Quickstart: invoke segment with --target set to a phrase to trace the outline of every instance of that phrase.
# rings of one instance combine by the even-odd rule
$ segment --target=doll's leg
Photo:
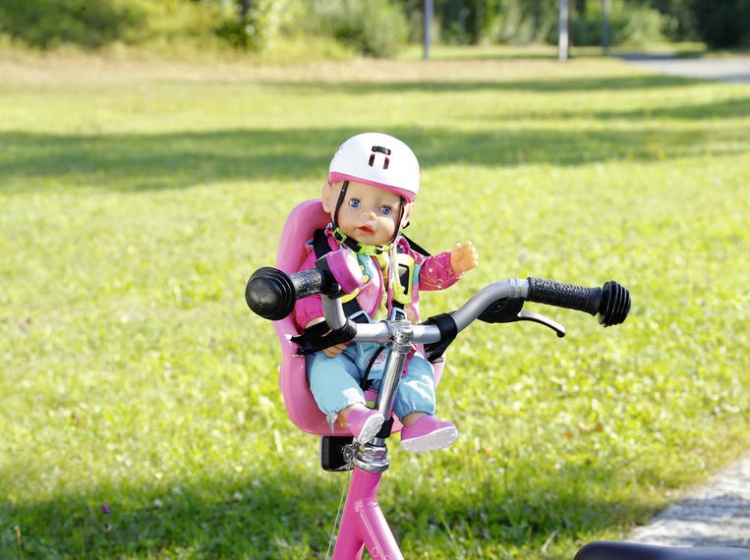
[[[358,441],[365,443],[371,440],[378,432],[384,420],[382,414],[366,408],[364,394],[359,385],[361,375],[352,358],[352,353],[348,349],[335,358],[330,358],[320,351],[307,357],[306,362],[307,375],[312,393],[321,411],[325,413],[332,432],[337,419],[347,428]]]
[[[401,435],[401,446],[409,451],[417,452],[447,448],[457,440],[457,428],[451,423],[434,417],[435,405],[435,394],[434,377],[432,367],[425,359],[417,355],[412,357],[408,364],[406,375],[402,379],[394,405],[394,410],[404,425]]]
[[[409,424],[409,416],[415,413],[420,413],[428,415],[434,415],[436,398],[435,393],[434,374],[431,366],[427,360],[415,354],[409,359],[406,372],[400,381],[399,388],[394,403],[394,411],[399,418]]]
[[[358,373],[346,351],[335,358],[330,358],[322,352],[317,352],[306,357],[306,369],[311,391],[320,410],[327,414],[340,411],[347,407],[352,405],[365,403],[364,395],[359,386]]]

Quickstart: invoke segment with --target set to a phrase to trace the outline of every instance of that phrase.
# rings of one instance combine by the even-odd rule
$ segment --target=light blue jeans
[[[306,356],[306,371],[312,393],[320,410],[329,415],[355,404],[365,404],[365,399],[360,384],[370,360],[380,346],[374,343],[352,343],[339,355],[331,359],[321,351]],[[407,373],[401,378],[394,404],[394,412],[400,421],[408,414],[414,412],[422,412],[434,416],[435,406],[435,386],[433,369],[429,362],[419,354],[414,354],[407,363]],[[378,356],[369,374],[368,378],[374,382],[371,388],[379,389],[385,363],[385,351]]]

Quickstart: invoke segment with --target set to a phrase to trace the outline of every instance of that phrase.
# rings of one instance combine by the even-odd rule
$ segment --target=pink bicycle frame
[[[403,559],[403,556],[381,509],[377,496],[382,473],[370,473],[355,466],[345,506],[333,556],[334,560],[361,559],[365,546],[372,558],[382,559]]]
[[[364,445],[355,442],[351,450],[353,466],[353,473],[344,508],[333,555],[334,560],[356,560],[361,559],[365,546],[373,559],[403,559],[403,556],[381,509],[377,496],[382,473],[388,468],[386,440],[377,436],[372,442]],[[390,341],[390,348],[375,406],[387,419],[391,417],[394,399],[411,345],[413,334],[411,325],[407,324],[391,324]],[[325,297],[326,317],[331,317],[333,309],[341,310]]]

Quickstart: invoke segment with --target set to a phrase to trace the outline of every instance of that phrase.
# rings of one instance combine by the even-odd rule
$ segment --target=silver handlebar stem
[[[390,324],[390,331],[391,349],[387,357],[376,401],[376,409],[386,418],[390,418],[392,413],[396,394],[405,365],[407,357],[411,349],[413,337],[411,326],[408,322]]]

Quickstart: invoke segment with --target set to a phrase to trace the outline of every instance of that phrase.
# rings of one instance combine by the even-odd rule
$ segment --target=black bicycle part
[[[325,471],[332,472],[343,472],[351,470],[353,465],[347,456],[346,450],[353,442],[353,436],[321,436],[321,466]]]
[[[507,298],[494,301],[477,317],[481,321],[492,324],[497,323],[506,323],[518,321],[518,314],[522,309],[524,304],[524,300],[517,298]]]
[[[382,425],[380,431],[376,434],[375,438],[385,439],[389,438],[391,434],[394,422],[393,417],[389,417]]]
[[[290,339],[298,346],[298,354],[303,355],[308,355],[335,345],[351,341],[356,335],[356,327],[353,322],[349,321],[339,329],[332,330],[324,320],[307,328],[303,334],[294,336]]]
[[[574,560],[750,560],[750,549],[731,547],[675,547],[628,542],[596,541],[585,545],[577,553]]]
[[[338,298],[346,295],[330,270],[326,259],[318,259],[313,268],[289,274],[272,267],[264,267],[256,271],[250,278],[246,286],[245,294],[246,302],[252,311],[264,318],[272,320],[280,320],[292,313],[297,300],[317,294],[323,294],[332,298]]]
[[[435,343],[425,345],[425,355],[429,362],[433,363],[443,355],[448,347],[455,339],[458,333],[458,328],[452,316],[446,312],[429,318],[423,323],[437,326],[440,333],[440,341]]]
[[[271,320],[279,320],[288,316],[293,310],[297,300],[307,296],[329,291],[334,284],[331,276],[316,268],[306,270],[289,275],[278,269],[271,267],[263,267],[254,272],[248,281],[245,292],[246,301],[251,310],[262,317]]]
[[[629,312],[631,303],[629,291],[615,281],[606,282],[602,288],[589,288],[537,278],[530,277],[528,290],[527,301],[539,303],[581,311],[598,316],[599,323],[606,327],[622,323],[626,318]]]

